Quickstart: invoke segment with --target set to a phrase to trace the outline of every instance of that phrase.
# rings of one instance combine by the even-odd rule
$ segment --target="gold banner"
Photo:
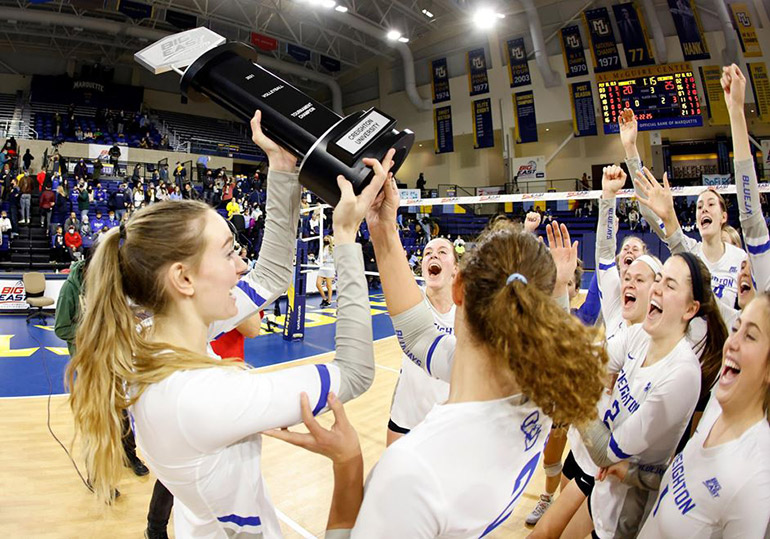
[[[747,5],[743,3],[736,3],[730,5],[733,15],[734,21],[739,37],[743,51],[744,57],[762,57],[762,52],[761,47],[756,34]]]
[[[713,65],[709,66],[701,66],[699,69],[704,88],[709,118],[709,125],[729,125],[729,116],[724,99],[724,93],[722,89],[720,81],[722,73],[722,66]]]
[[[755,63],[747,63],[747,65],[754,94],[758,113],[761,120],[766,121],[770,120],[770,80],[768,80],[768,75],[766,65],[760,62]]]

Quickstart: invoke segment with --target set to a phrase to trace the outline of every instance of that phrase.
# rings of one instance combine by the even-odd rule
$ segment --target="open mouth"
[[[729,358],[725,358],[720,378],[720,385],[728,385],[735,381],[735,379],[741,374],[741,369],[737,362]]]
[[[635,259],[632,255],[626,255],[623,259],[623,263],[625,266],[629,266]]]
[[[428,274],[431,276],[435,276],[439,275],[442,271],[442,267],[439,263],[435,262],[431,262],[428,267]]]
[[[701,226],[701,227],[705,227],[711,224],[712,224],[713,221],[711,217],[709,216],[703,216],[700,222]]]
[[[739,284],[739,292],[740,294],[744,294],[749,292],[752,290],[752,286],[750,282],[747,280],[742,280]]]
[[[657,319],[662,313],[662,309],[660,305],[654,300],[650,300],[650,303],[648,311],[647,318],[651,320]]]
[[[636,304],[636,299],[637,299],[634,293],[630,292],[626,292],[624,295],[623,300],[623,304],[625,308],[631,307]]]

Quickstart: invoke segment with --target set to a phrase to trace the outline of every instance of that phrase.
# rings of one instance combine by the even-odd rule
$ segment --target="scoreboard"
[[[625,106],[633,109],[637,117],[639,130],[651,130],[702,126],[701,106],[693,71],[689,63],[676,63],[664,65],[641,67],[608,73],[596,74],[605,135],[619,132],[618,118]]]

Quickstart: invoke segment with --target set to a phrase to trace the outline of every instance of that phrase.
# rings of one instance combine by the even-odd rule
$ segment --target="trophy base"
[[[354,192],[358,195],[370,182],[374,175],[373,170],[362,162],[365,157],[382,160],[390,148],[395,149],[394,162],[391,172],[395,175],[407,156],[414,142],[414,133],[407,129],[400,131],[393,129],[394,120],[378,110],[373,108],[366,111],[357,112],[346,117],[333,126],[315,142],[304,157],[299,170],[299,181],[329,205],[335,206],[339,200],[340,194],[336,181],[337,175],[341,174],[352,183]]]

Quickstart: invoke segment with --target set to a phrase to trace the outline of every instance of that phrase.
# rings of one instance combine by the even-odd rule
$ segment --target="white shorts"
[[[322,267],[318,270],[317,277],[324,278],[334,278],[335,276],[335,271],[333,267],[324,267],[326,266]]]
[[[445,403],[449,395],[449,384],[445,382],[431,377],[404,355],[402,355],[402,363],[400,375],[395,390],[391,409],[390,420],[402,429],[411,430],[421,423],[427,414],[435,404]]]

